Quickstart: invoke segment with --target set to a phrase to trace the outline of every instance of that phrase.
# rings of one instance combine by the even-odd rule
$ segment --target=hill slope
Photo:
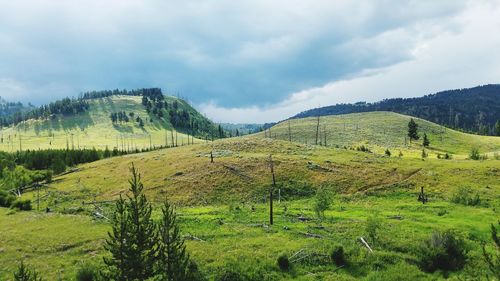
[[[422,140],[412,142],[411,146],[407,137],[407,125],[411,117],[391,112],[368,112],[366,113],[356,113],[341,115],[324,116],[320,118],[319,142],[324,143],[326,130],[326,142],[327,146],[353,147],[365,145],[382,153],[386,148],[393,149],[412,150],[418,153],[422,150]],[[472,135],[452,130],[425,120],[414,118],[419,126],[420,137],[426,132],[431,144],[429,149],[443,153],[467,155],[473,147],[478,147],[481,153],[500,151],[500,137]],[[289,140],[289,126],[293,141],[304,143],[315,144],[316,138],[317,117],[293,119],[279,123],[270,129],[272,138]],[[264,135],[269,133],[259,133]]]
[[[494,125],[500,118],[500,85],[486,85],[472,88],[445,91],[423,97],[411,98],[399,98],[387,99],[379,102],[373,103],[340,104],[308,110],[298,114],[291,118],[302,118],[306,117],[345,114],[359,112],[380,111],[390,111],[422,118],[449,127],[484,134],[495,134]]]
[[[115,147],[125,150],[166,145],[172,145],[172,139],[177,138],[178,145],[188,142],[188,133],[201,137],[202,133],[207,131],[216,132],[216,126],[184,101],[174,97],[165,97],[165,101],[171,104],[175,103],[178,110],[186,112],[190,121],[197,124],[203,124],[195,131],[174,128],[170,117],[166,111],[162,119],[157,115],[147,111],[146,107],[142,104],[142,96],[113,95],[108,97],[90,99],[86,100],[89,106],[84,112],[66,115],[62,114],[53,115],[43,119],[31,119],[1,130],[0,150],[7,151],[34,149],[81,148],[111,149]],[[129,120],[128,122],[122,121],[112,122],[110,114],[124,112]],[[143,127],[137,120],[138,116],[143,121]]]

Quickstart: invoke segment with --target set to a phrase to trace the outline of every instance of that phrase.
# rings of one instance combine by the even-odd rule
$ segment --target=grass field
[[[0,150],[7,151],[12,151],[32,149],[94,148],[104,150],[107,146],[110,150],[115,147],[125,150],[147,148],[171,144],[172,124],[147,113],[146,108],[142,105],[140,96],[114,96],[106,98],[89,100],[90,108],[86,113],[68,116],[58,116],[54,119],[42,120],[28,120],[16,126],[5,128],[0,132],[1,137]],[[110,117],[110,113],[122,111],[128,113],[133,112],[135,117],[139,116],[145,121],[143,129],[134,121],[112,124]],[[188,142],[186,134],[177,133],[177,141],[179,145]],[[167,101],[177,99],[173,97],[167,97]],[[202,141],[195,138],[196,143]]]
[[[364,145],[380,152],[386,149],[407,152],[413,155],[420,155],[423,133],[427,134],[431,144],[429,148],[433,153],[447,153],[454,154],[458,157],[463,158],[469,153],[472,147],[478,147],[481,153],[488,153],[492,156],[494,152],[500,153],[500,138],[496,137],[472,135],[456,131],[419,118],[413,118],[419,126],[420,140],[410,143],[407,136],[408,123],[412,117],[391,112],[369,112],[365,113],[358,113],[320,117],[319,142],[324,143],[326,131],[326,144],[330,146],[345,146],[352,147]],[[296,142],[314,144],[316,139],[317,118],[304,118],[281,122],[271,128],[271,137],[284,140],[288,140],[291,131],[291,139]]]
[[[213,277],[225,266],[232,265],[255,276],[265,275],[270,280],[352,280],[357,279],[384,280],[384,274],[419,277],[425,279],[442,278],[440,274],[427,275],[421,272],[415,266],[415,248],[436,229],[455,229],[467,237],[473,259],[459,276],[485,276],[487,268],[480,258],[480,241],[488,239],[488,228],[500,215],[500,187],[498,181],[500,174],[500,161],[448,160],[386,157],[373,153],[367,153],[329,147],[309,146],[252,136],[107,159],[80,166],[80,171],[57,178],[49,187],[41,191],[41,208],[48,206],[59,214],[43,214],[35,212],[8,214],[6,209],[2,211],[0,223],[5,232],[3,245],[17,245],[3,248],[3,258],[10,271],[22,257],[50,276],[62,270],[62,276],[71,277],[83,259],[98,261],[103,254],[102,243],[106,236],[107,223],[93,222],[89,216],[94,210],[94,205],[82,202],[112,200],[127,189],[128,169],[133,162],[141,171],[149,198],[158,204],[167,197],[179,206],[183,234],[198,237],[204,241],[188,241],[188,249],[209,276]],[[270,182],[267,161],[270,152],[274,158],[278,185],[281,190],[281,203],[276,202],[275,226],[266,226],[268,218],[266,196]],[[381,220],[380,240],[373,244],[375,254],[369,254],[358,241],[359,236],[366,236],[366,219],[376,212]],[[314,259],[295,263],[292,273],[283,273],[276,267],[276,257],[282,253],[290,255],[302,249],[320,256]],[[333,193],[332,207],[326,214],[326,220],[317,220],[313,210],[314,194],[319,187]],[[337,270],[325,257],[335,244],[343,244],[349,254],[351,266]],[[468,187],[481,198],[481,205],[473,207],[450,203],[451,196],[462,186]],[[422,185],[430,197],[430,203],[423,205],[415,199]],[[47,247],[44,263],[38,261],[40,254],[33,249]],[[44,239],[35,239],[33,229],[44,232]],[[216,153],[215,163],[211,164],[207,153],[212,150]],[[68,251],[58,251],[66,241],[72,241]],[[56,230],[71,228],[66,239],[59,238],[63,232]],[[297,219],[300,214],[313,219],[305,223]],[[98,203],[107,212],[113,203]],[[88,254],[84,248],[96,244],[94,252]],[[317,234],[323,238],[308,238],[305,233]],[[36,201],[36,193],[23,195]],[[81,221],[76,227],[73,220]],[[398,215],[403,219],[392,219]]]
[[[498,150],[498,139],[468,135],[448,130],[442,144],[430,133],[434,151],[448,151],[462,157],[446,160],[430,156],[424,160],[420,159],[418,145],[408,148],[394,143],[392,157],[383,156],[383,150],[398,135],[382,134],[385,140],[378,139],[378,134],[366,132],[364,143],[374,148],[372,153],[343,149],[344,145],[357,145],[356,135],[345,134],[346,141],[338,144],[325,147],[280,140],[280,131],[289,129],[285,122],[270,130],[276,137],[266,138],[261,134],[111,158],[79,166],[75,172],[57,177],[39,192],[41,211],[48,207],[54,212],[17,212],[0,208],[0,280],[8,279],[20,260],[32,265],[44,274],[47,280],[54,280],[59,276],[70,281],[83,262],[99,263],[104,255],[103,244],[110,226],[104,219],[94,219],[92,215],[97,207],[106,216],[110,216],[114,200],[128,189],[129,169],[132,163],[140,170],[148,198],[157,206],[167,198],[178,206],[182,233],[187,237],[188,250],[209,278],[215,281],[218,273],[227,267],[244,272],[255,280],[436,280],[449,276],[450,280],[470,280],[485,279],[488,271],[481,255],[481,241],[489,240],[489,225],[496,222],[500,216],[500,161],[493,158],[481,161],[466,160],[465,155],[471,145],[478,145],[483,152]],[[434,231],[453,229],[466,239],[470,251],[468,262],[463,270],[446,274],[438,272],[432,274],[424,273],[417,267],[417,249]],[[268,226],[268,194],[271,181],[268,158],[272,154],[279,193],[275,192],[275,225]],[[378,238],[370,243],[375,253],[370,253],[359,241],[360,236],[367,238],[367,219],[374,214],[379,222]],[[331,206],[323,219],[316,217],[313,207],[319,189],[331,195]],[[328,260],[331,249],[340,243],[347,252],[348,265],[339,269]],[[479,196],[481,202],[475,207],[452,203],[452,198],[462,188],[468,188],[471,196]],[[305,257],[293,263],[291,272],[281,272],[275,262],[280,253],[292,256],[298,252]],[[407,117],[385,113],[373,113],[385,119],[381,122],[371,119],[372,124],[388,124],[403,117],[401,131],[407,123]],[[416,200],[422,186],[430,201],[424,205]],[[33,192],[22,195],[32,200],[34,208],[39,194]],[[308,120],[294,121],[299,125],[309,129]],[[402,157],[395,156],[400,149],[404,152]],[[212,164],[209,156],[211,151],[215,157]],[[465,139],[453,141],[450,136]],[[159,217],[157,207],[153,216]],[[305,222],[298,217],[307,217]]]

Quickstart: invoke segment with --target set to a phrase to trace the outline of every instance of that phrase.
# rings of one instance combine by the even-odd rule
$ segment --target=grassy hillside
[[[416,156],[420,155],[423,134],[426,133],[431,143],[429,149],[437,153],[449,153],[464,157],[470,152],[471,148],[476,147],[483,153],[500,152],[500,137],[479,136],[455,131],[425,120],[414,118],[419,127],[419,132],[421,139],[410,144],[407,136],[408,124],[411,117],[391,112],[369,112],[365,113],[354,113],[350,114],[320,117],[320,134],[319,138],[324,144],[324,134],[326,130],[326,142],[328,146],[353,147],[364,145],[373,150],[380,152],[388,148],[394,153],[400,150],[407,151]],[[310,117],[301,119],[293,119],[277,124],[270,129],[272,138],[289,140],[289,125],[292,141],[296,142],[314,144],[316,136],[317,117]]]
[[[41,208],[48,206],[59,214],[42,214],[37,212],[8,214],[6,210],[0,210],[0,226],[3,230],[1,261],[6,266],[0,278],[7,276],[6,270],[11,271],[20,259],[34,265],[53,279],[59,271],[66,278],[71,277],[83,260],[99,261],[104,252],[102,242],[106,237],[107,223],[92,222],[86,215],[93,213],[96,204],[108,215],[114,199],[127,190],[130,163],[140,169],[148,197],[158,204],[167,197],[179,206],[181,228],[184,235],[202,240],[187,240],[188,249],[209,277],[214,278],[222,268],[232,267],[256,276],[258,280],[387,280],[388,276],[402,280],[407,279],[432,280],[444,278],[439,273],[423,274],[416,266],[418,245],[435,230],[455,229],[467,238],[471,257],[467,267],[458,274],[474,279],[484,276],[487,270],[481,258],[481,240],[489,239],[488,226],[499,217],[500,203],[500,161],[444,160],[430,158],[423,161],[413,157],[385,157],[379,154],[359,152],[331,147],[312,146],[265,138],[255,135],[108,159],[80,166],[79,171],[59,177],[40,192]],[[268,215],[266,199],[270,182],[268,155],[273,154],[281,201],[275,203],[275,226],[267,226]],[[366,237],[367,218],[376,213],[380,222],[379,239],[371,244],[375,254],[370,254],[359,241],[360,236]],[[276,267],[276,259],[282,252],[291,256],[301,250],[318,256],[295,263],[290,273],[283,273]],[[319,188],[330,193],[332,207],[326,213],[326,219],[318,220],[314,212],[314,196]],[[452,203],[451,199],[461,186],[469,188],[472,196],[478,194],[481,200],[479,206],[468,206]],[[345,246],[350,265],[339,269],[328,260],[330,249],[337,244]],[[424,205],[415,199],[422,185],[429,196],[430,202]],[[215,163],[211,163],[207,153],[214,150]],[[22,195],[35,201],[36,193]],[[298,220],[300,215],[311,219],[305,222]],[[451,273],[451,277],[457,277],[457,273]]]
[[[2,129],[0,133],[1,138],[0,150],[7,151],[34,149],[77,148],[91,148],[102,149],[115,147],[122,149],[148,148],[152,146],[171,145],[171,132],[175,131],[168,118],[160,119],[155,115],[149,114],[141,103],[141,96],[114,96],[110,97],[88,100],[90,109],[84,113],[69,116],[57,115],[47,120],[29,120],[12,127]],[[207,124],[213,126],[210,122],[185,102],[174,97],[166,97],[166,102],[176,100],[181,108],[185,108],[194,119],[206,119]],[[111,113],[123,111],[127,113],[133,112],[135,117],[131,121],[113,124],[110,117]],[[177,141],[179,145],[187,142],[187,135],[179,132]],[[145,122],[142,129],[134,119],[139,116]]]

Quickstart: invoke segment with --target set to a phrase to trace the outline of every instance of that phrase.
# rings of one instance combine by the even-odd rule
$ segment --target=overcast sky
[[[409,1],[362,1],[252,0],[174,1],[88,0],[84,1],[56,0],[44,1],[0,0],[0,96],[8,100],[39,104],[67,96],[76,96],[82,91],[121,88],[161,87],[166,93],[187,97],[194,106],[217,122],[261,122],[278,121],[310,108],[344,102],[375,101],[386,98],[420,96],[442,90],[500,82],[500,1],[419,0]]]

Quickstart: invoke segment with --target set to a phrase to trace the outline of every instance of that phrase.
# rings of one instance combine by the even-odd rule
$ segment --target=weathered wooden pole
[[[270,225],[273,225],[273,190],[275,189],[276,185],[275,177],[274,168],[272,157],[272,155],[270,155],[269,158],[271,174],[272,174],[272,185],[270,189],[269,197],[270,201]]]

